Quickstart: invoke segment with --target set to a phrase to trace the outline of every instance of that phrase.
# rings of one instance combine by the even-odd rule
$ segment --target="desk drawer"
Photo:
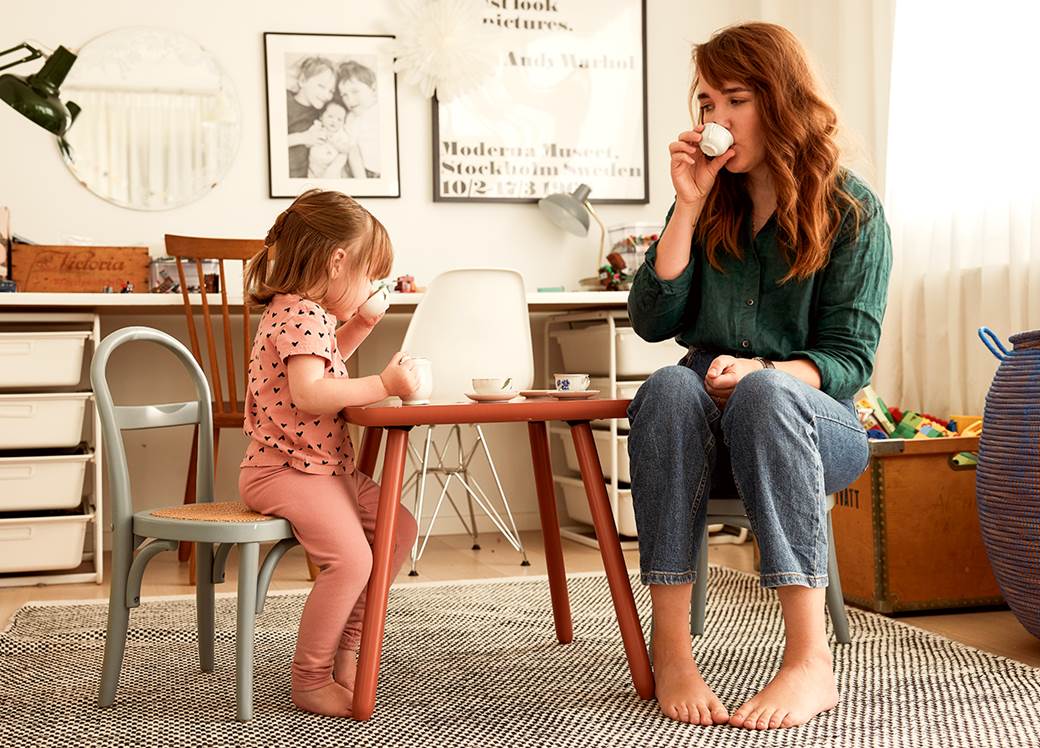
[[[55,448],[74,447],[81,442],[86,403],[92,393],[35,393],[31,394],[0,394],[0,449],[8,450],[17,449]]]
[[[0,334],[0,389],[29,387],[36,388],[75,386],[80,382],[85,343],[90,336],[90,332],[9,332]]]

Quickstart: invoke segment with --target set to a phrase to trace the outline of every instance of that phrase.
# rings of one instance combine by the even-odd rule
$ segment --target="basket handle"
[[[1011,354],[1006,348],[994,331],[984,325],[983,327],[978,328],[978,335],[983,343],[998,360],[1003,361]]]

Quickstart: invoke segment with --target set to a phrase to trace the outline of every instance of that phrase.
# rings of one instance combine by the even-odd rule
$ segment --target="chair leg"
[[[840,644],[847,644],[851,641],[847,614],[844,603],[839,573],[834,536],[830,513],[828,512],[827,520],[828,540],[828,578],[829,582],[826,592],[826,603],[831,619],[836,639]]]
[[[238,545],[239,568],[237,599],[236,652],[236,685],[237,719],[244,722],[253,719],[253,657],[259,560],[259,543],[242,543]]]
[[[113,543],[109,609],[101,680],[99,692],[99,706],[103,708],[111,706],[114,701],[125,651],[130,611],[126,598],[127,583],[133,554],[132,539],[124,540],[114,536]]]
[[[703,636],[706,613],[706,602],[708,575],[708,532],[706,527],[701,541],[697,559],[697,576],[693,586],[691,600],[691,636]]]
[[[196,495],[197,454],[198,442],[198,425],[193,426],[193,436],[189,454],[189,460],[184,495],[184,504],[195,503]],[[194,545],[187,541],[181,541],[178,552],[178,561],[184,562],[189,560]]]
[[[214,671],[215,608],[213,573],[213,545],[208,543],[198,543],[195,552],[197,563],[196,603],[200,670],[207,673]]]

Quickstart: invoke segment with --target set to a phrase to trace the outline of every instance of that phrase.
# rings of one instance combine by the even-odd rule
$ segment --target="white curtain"
[[[73,140],[76,173],[95,191],[123,204],[138,208],[163,208],[189,201],[216,182],[222,172],[222,158],[227,158],[229,129],[223,121],[220,94],[202,93],[177,93],[106,90],[77,90],[75,98],[83,110]]]
[[[875,386],[887,402],[940,415],[979,414],[997,363],[977,338],[976,328],[986,324],[1003,336],[1040,326],[1040,156],[1037,130],[1040,114],[1036,92],[1036,32],[1038,16],[1035,4],[1002,1],[983,3],[901,0],[896,4],[885,203],[893,234],[894,264],[889,303],[875,374]]]

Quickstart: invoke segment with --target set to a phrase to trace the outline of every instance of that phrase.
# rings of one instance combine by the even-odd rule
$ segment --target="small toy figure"
[[[410,275],[404,275],[397,278],[395,282],[394,291],[404,293],[412,293],[416,292],[416,288],[414,276]]]
[[[134,293],[134,285],[130,280],[125,281],[122,287],[120,293],[126,294],[127,293]]]

